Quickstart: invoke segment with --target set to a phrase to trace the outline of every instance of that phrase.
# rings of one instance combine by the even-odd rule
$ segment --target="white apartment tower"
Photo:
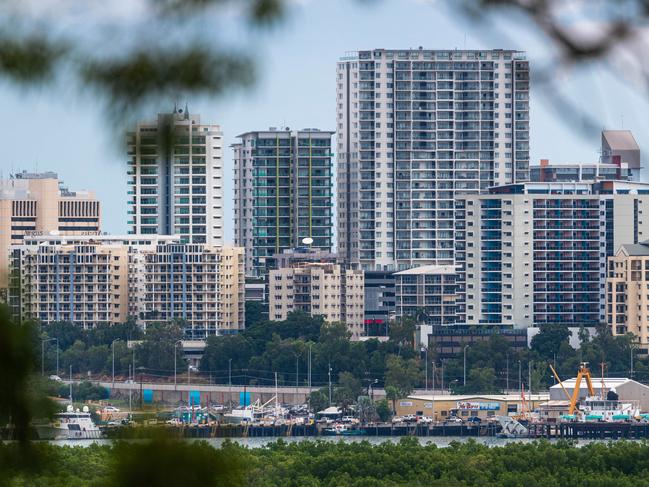
[[[488,187],[529,180],[529,66],[522,53],[510,50],[420,50],[366,50],[343,57],[337,65],[338,241],[338,256],[367,270],[400,270],[422,265],[450,265],[454,263],[454,200],[456,194],[484,192]]]
[[[218,124],[202,124],[198,115],[190,114],[185,106],[185,110],[174,108],[173,113],[159,114],[157,121],[140,123],[134,132],[128,134],[128,168],[129,186],[128,197],[130,234],[140,234],[179,235],[183,242],[221,246],[223,242],[223,136]]]

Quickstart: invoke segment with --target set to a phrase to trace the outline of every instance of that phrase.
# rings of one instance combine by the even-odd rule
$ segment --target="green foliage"
[[[386,370],[385,379],[386,391],[388,387],[396,389],[398,396],[403,397],[407,396],[417,385],[421,383],[421,370],[418,363],[415,359],[403,359],[398,356],[389,356],[386,361]]]
[[[536,486],[560,485],[571,486],[627,486],[646,485],[646,473],[649,469],[649,444],[634,442],[592,443],[579,446],[568,442],[549,442],[513,443],[503,446],[482,445],[473,441],[451,443],[448,447],[440,448],[433,444],[421,445],[415,438],[404,438],[398,443],[339,442],[309,441],[287,443],[280,440],[262,448],[247,449],[227,441],[219,450],[203,442],[184,442],[161,439],[150,441],[86,447],[60,447],[45,443],[35,446],[44,460],[38,470],[19,470],[14,460],[19,453],[15,444],[0,444],[0,479],[5,478],[10,485],[59,486],[150,486],[185,485],[269,487],[336,486],[344,485],[359,486]]]
[[[568,344],[570,336],[570,332],[567,325],[553,324],[548,324],[541,326],[539,333],[532,338],[531,345],[531,349],[539,355],[543,359],[548,360],[553,359],[554,356],[563,344]]]
[[[384,422],[389,421],[392,415],[392,411],[387,400],[384,399],[379,401],[375,405],[376,413],[380,421]]]
[[[146,333],[140,345],[136,348],[137,367],[143,367],[150,371],[161,373],[173,373],[174,367],[174,353],[175,343],[182,338],[182,331],[181,324],[177,322],[161,322],[148,325]]]
[[[74,401],[79,401],[84,402],[89,400],[92,401],[96,401],[106,399],[109,397],[109,391],[103,387],[94,384],[88,381],[81,381],[83,382],[73,384],[72,389],[72,397]],[[69,385],[61,384],[58,390],[58,395],[61,397],[69,397]]]
[[[201,486],[243,485],[245,459],[249,456],[244,449],[233,445],[218,450],[203,442],[187,443],[161,438],[143,443],[120,442],[113,448],[114,463],[115,467],[110,476],[107,485],[116,487],[143,486],[196,485]]]
[[[36,328],[33,323],[27,322],[20,325],[11,320],[9,310],[6,305],[0,305],[0,425],[12,424],[14,429],[14,438],[25,444],[30,436],[30,423],[34,417],[47,417],[54,413],[54,407],[44,394],[45,384],[35,373],[35,364],[36,360],[34,343],[37,335]]]
[[[310,393],[308,400],[309,408],[311,412],[316,413],[325,409],[329,406],[328,393],[323,390],[315,390]]]
[[[334,390],[334,402],[345,409],[356,402],[362,391],[362,382],[349,372],[340,372],[338,380],[338,384]]]
[[[263,321],[265,316],[268,317],[268,311],[267,306],[258,301],[245,301],[245,325],[246,329]]]

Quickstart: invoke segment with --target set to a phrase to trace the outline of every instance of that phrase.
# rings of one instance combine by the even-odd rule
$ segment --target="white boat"
[[[101,432],[91,419],[90,413],[88,407],[84,406],[82,412],[78,409],[75,410],[72,405],[68,405],[65,412],[57,413],[51,423],[44,425],[35,425],[40,439],[57,440],[90,439],[99,439],[101,436]]]
[[[636,404],[629,402],[623,402],[618,400],[602,399],[598,397],[588,397],[579,404],[579,412],[575,416],[575,420],[580,421],[598,421],[611,422],[631,420],[640,416],[640,411]]]

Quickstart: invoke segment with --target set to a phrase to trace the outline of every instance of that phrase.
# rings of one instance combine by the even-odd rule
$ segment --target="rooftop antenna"
[[[188,105],[186,101],[185,107],[185,111],[184,118],[186,120],[190,119],[189,118]]]

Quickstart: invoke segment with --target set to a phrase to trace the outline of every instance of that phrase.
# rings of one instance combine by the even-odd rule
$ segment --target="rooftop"
[[[477,394],[470,395],[434,394],[418,394],[407,396],[410,399],[429,401],[435,400],[438,401],[465,401],[476,400],[499,401],[517,401],[521,399],[521,394],[489,394],[485,395]],[[549,400],[549,393],[535,393],[530,396],[527,392],[524,398],[529,401],[530,397],[532,401],[545,401]]]
[[[619,250],[623,252],[629,256],[649,256],[649,240],[647,240],[637,244],[622,244]]]
[[[629,130],[604,130],[602,133],[602,137],[613,151],[626,150],[639,150],[639,147],[631,131]]]
[[[442,274],[447,275],[456,273],[456,267],[452,265],[427,265],[423,266],[417,267],[393,273],[396,275],[437,275]]]
[[[625,378],[605,377],[603,381],[605,389],[615,388],[628,383],[638,383],[630,378]],[[572,378],[563,381],[563,385],[567,390],[575,387],[576,378]],[[602,379],[595,376],[591,377],[593,388],[596,389],[601,389]],[[555,384],[549,389],[561,389],[561,384]],[[582,380],[580,388],[584,389],[587,387],[586,382]]]

